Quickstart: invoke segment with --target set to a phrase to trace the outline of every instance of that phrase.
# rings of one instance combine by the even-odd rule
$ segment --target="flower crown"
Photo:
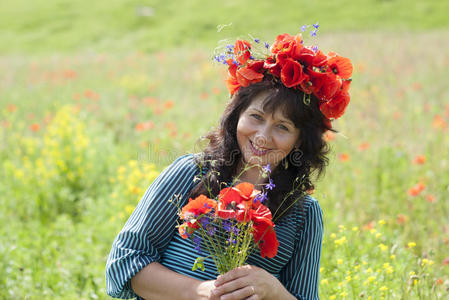
[[[262,81],[265,75],[270,74],[275,78],[280,80],[286,87],[301,90],[306,95],[314,94],[319,100],[319,108],[328,121],[341,117],[350,101],[349,90],[353,68],[350,59],[338,55],[332,51],[326,55],[315,47],[305,47],[300,33],[294,36],[285,33],[277,36],[276,40],[270,47],[267,42],[261,47],[259,39],[254,39],[255,45],[245,40],[237,40],[234,46],[226,45],[226,55],[219,55],[214,58],[228,65],[228,77],[225,84],[232,96],[241,88]],[[307,105],[310,101],[310,96],[305,101]]]

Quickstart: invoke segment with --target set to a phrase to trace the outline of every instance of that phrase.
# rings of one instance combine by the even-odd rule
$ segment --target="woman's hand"
[[[221,300],[237,300],[244,299],[248,300],[265,299],[274,299],[278,295],[278,291],[284,286],[273,276],[262,268],[250,265],[246,265],[232,270],[225,274],[219,276],[215,282],[216,289],[212,290],[212,295],[214,295]]]
[[[203,281],[198,284],[196,288],[196,295],[197,293],[198,297],[194,299],[204,300],[220,300],[219,296],[212,293],[213,290],[215,289],[214,280],[210,280],[206,281]]]

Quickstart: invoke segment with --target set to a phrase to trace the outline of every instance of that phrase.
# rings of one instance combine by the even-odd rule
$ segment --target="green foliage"
[[[137,50],[155,51],[185,45],[213,45],[220,39],[250,34],[263,34],[267,39],[271,39],[280,32],[296,33],[303,24],[321,23],[323,32],[340,32],[344,30],[367,31],[392,30],[396,31],[436,29],[448,28],[449,20],[446,13],[449,9],[448,1],[367,0],[359,1],[342,0],[334,1],[240,1],[236,0],[220,1],[212,0],[208,1],[196,0],[173,1],[151,0],[120,0],[100,1],[38,0],[32,1],[19,0],[12,2],[0,2],[0,52],[15,53],[19,52],[32,53],[54,53],[56,49],[64,51],[75,51],[79,49],[126,50],[130,47]],[[217,33],[217,26],[232,24],[221,31]]]

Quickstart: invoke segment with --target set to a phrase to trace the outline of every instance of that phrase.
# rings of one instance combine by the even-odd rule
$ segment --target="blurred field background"
[[[200,151],[202,144],[197,140],[216,124],[228,97],[224,84],[225,68],[212,62],[213,51],[219,40],[253,36],[271,43],[278,33],[298,33],[301,25],[319,22],[318,38],[305,36],[306,42],[351,58],[355,68],[351,90],[351,103],[344,117],[333,124],[340,133],[325,135],[333,149],[330,164],[324,177],[318,182],[315,194],[324,211],[325,232],[320,280],[321,299],[449,299],[449,98],[447,72],[449,65],[449,1],[364,0],[360,1],[158,1],[117,1],[16,0],[0,2],[0,299],[106,299],[104,275],[105,262],[114,238],[153,179],[180,154]]]

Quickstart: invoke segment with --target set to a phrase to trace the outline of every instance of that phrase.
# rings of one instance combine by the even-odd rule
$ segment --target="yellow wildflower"
[[[343,264],[343,259],[337,259],[337,264],[339,265]]]
[[[381,249],[380,250],[384,252],[387,251],[388,248],[389,247],[382,243],[377,246]]]
[[[412,248],[416,246],[416,243],[414,242],[410,242],[406,245],[410,248]]]
[[[383,286],[378,289],[381,291],[386,291],[389,289],[385,286]]]
[[[385,225],[386,223],[386,221],[382,219],[378,221],[378,224],[381,225]]]

